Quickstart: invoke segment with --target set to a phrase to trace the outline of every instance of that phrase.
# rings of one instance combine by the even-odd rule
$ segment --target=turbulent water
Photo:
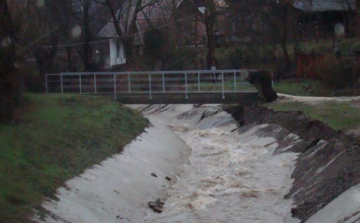
[[[218,125],[202,128],[186,125],[178,124],[171,126],[172,130],[180,136],[192,149],[190,160],[191,164],[186,166],[185,171],[168,193],[164,210],[162,214],[149,216],[148,222],[225,222],[248,223],[266,222],[266,223],[299,222],[290,218],[290,210],[292,206],[292,201],[283,198],[292,186],[291,174],[297,154],[293,153],[286,153],[274,156],[272,155],[274,148],[278,146],[275,139],[269,137],[260,138],[253,135],[254,131],[262,126],[255,127],[242,134],[234,130],[238,128],[232,121]]]

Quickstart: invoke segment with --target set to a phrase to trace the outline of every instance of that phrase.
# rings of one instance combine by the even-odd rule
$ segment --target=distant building
[[[202,14],[198,7],[195,6],[191,0],[159,0],[149,5],[150,0],[143,0],[143,5],[145,6],[137,15],[134,26],[135,32],[131,32],[130,27],[132,23],[130,18],[134,15],[135,5],[129,6],[129,1],[125,1],[122,8],[118,10],[117,15],[119,18],[119,25],[124,35],[135,35],[134,37],[133,48],[136,55],[142,55],[145,43],[146,33],[151,30],[157,29],[172,33],[167,33],[171,36],[170,40],[177,45],[186,45],[190,47],[196,47],[204,44],[205,40],[205,27],[201,19]],[[112,18],[101,30],[96,37],[107,40],[109,41],[102,42],[99,48],[99,55],[104,62],[107,68],[117,65],[125,64],[127,62],[124,43],[118,34]],[[134,5],[136,1],[132,1]]]
[[[295,0],[293,5],[299,12],[299,22],[300,38],[304,40],[309,39],[318,39],[329,38],[333,37],[335,24],[343,24],[345,28],[345,32],[348,34],[352,34],[352,23],[355,19],[355,14],[356,4],[355,0]]]

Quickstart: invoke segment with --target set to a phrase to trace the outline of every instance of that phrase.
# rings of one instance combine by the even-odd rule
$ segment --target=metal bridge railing
[[[91,94],[113,94],[115,99],[121,94],[147,94],[151,100],[153,94],[166,94],[183,93],[186,99],[193,93],[217,93],[222,94],[222,98],[225,99],[225,93],[253,92],[257,90],[245,80],[249,73],[259,71],[254,69],[239,69],[237,70],[215,70],[161,71],[122,72],[85,72],[50,74],[46,74],[46,93],[68,93]]]

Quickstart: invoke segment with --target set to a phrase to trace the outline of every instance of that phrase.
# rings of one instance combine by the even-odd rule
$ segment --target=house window
[[[120,50],[121,45],[120,47],[120,41],[117,41],[116,46],[116,57],[119,58],[120,58],[120,52],[121,48]]]

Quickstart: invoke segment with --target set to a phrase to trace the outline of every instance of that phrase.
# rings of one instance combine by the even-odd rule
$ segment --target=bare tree
[[[45,74],[53,71],[54,63],[55,58],[58,52],[59,36],[57,32],[59,29],[59,24],[55,17],[54,13],[55,3],[51,1],[47,1],[43,6],[39,7],[34,3],[28,5],[30,8],[31,6],[33,14],[29,14],[30,22],[32,22],[32,25],[37,27],[36,31],[32,29],[28,30],[32,32],[31,41],[35,41],[29,44],[31,51],[32,51],[37,63],[39,74],[43,86],[42,87],[44,90],[45,83],[44,85]],[[24,52],[26,53],[26,49]]]
[[[105,5],[108,7],[115,29],[119,37],[123,41],[126,56],[130,61],[134,59],[134,54],[133,50],[134,38],[136,31],[136,22],[138,13],[148,6],[155,3],[158,0],[125,0],[127,1],[121,0],[103,0],[101,1],[97,1],[97,3]],[[117,11],[116,8],[120,8]]]
[[[16,39],[15,28],[13,24],[13,20],[6,0],[0,0],[0,12],[1,10],[0,19],[0,81],[0,122],[8,121],[12,119],[12,113],[15,108],[16,104],[16,100],[20,98],[19,91],[19,79],[15,72],[16,52]]]
[[[209,69],[216,64],[215,52],[216,42],[216,36],[215,38],[216,32],[216,26],[219,6],[218,5],[217,0],[204,0],[204,22],[206,29],[206,33],[207,57],[206,55],[207,61],[207,68]]]
[[[52,15],[54,24],[58,25],[59,34],[60,38],[59,43],[66,44],[67,64],[67,71],[76,71],[76,66],[73,60],[73,55],[72,51],[73,47],[71,46],[72,40],[72,36],[71,31],[74,27],[78,20],[77,16],[74,10],[73,3],[75,1],[69,0],[60,0],[56,1],[50,1],[47,5]]]
[[[90,13],[91,1],[89,0],[82,0],[80,1],[83,7],[82,23],[83,25],[83,38],[84,42],[83,49],[83,56],[84,66],[86,71],[90,71],[92,68],[92,52],[90,42],[92,38],[92,36],[90,28],[90,18],[91,20]]]
[[[289,51],[289,43],[295,43],[295,30],[293,30],[296,25],[296,16],[293,15],[292,6],[292,0],[272,0],[268,1],[260,0],[247,0],[243,1],[227,0],[228,4],[230,4],[230,20],[232,24],[233,34],[238,37],[238,43],[241,45],[251,46],[248,48],[250,52],[260,59],[260,54],[267,54],[273,64],[277,67],[278,73],[281,77],[289,74],[293,67],[293,60],[290,56]],[[277,53],[279,45],[281,53]]]

